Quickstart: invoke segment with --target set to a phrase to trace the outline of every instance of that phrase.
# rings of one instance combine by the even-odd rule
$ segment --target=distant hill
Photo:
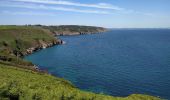
[[[53,33],[56,35],[77,35],[86,34],[90,34],[99,33],[107,31],[107,29],[102,27],[87,26],[83,26],[73,25],[67,25],[53,26],[48,26],[36,25],[43,28],[48,29]]]

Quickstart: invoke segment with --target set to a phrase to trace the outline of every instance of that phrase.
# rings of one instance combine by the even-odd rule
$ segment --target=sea
[[[158,96],[165,99],[170,99],[170,29],[111,29],[107,32],[87,35],[67,36],[60,36],[59,38],[66,42],[65,44],[61,45],[57,45],[40,51],[32,54],[23,58],[32,62],[38,66],[42,69],[46,70],[53,75],[59,77],[66,79],[73,83],[74,85],[82,90],[105,94],[115,96],[124,97],[128,96],[132,94],[145,94],[149,95]]]

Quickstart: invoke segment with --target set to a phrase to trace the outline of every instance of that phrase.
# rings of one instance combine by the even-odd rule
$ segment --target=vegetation
[[[27,49],[34,47],[35,48],[40,48],[42,47],[42,43],[47,43],[45,44],[56,42],[54,41],[58,41],[58,39],[56,39],[50,31],[39,27],[33,26],[16,26],[12,25],[14,26],[0,26],[0,61],[6,64],[14,65],[18,66],[20,65],[24,65],[19,67],[30,69],[33,69],[33,64],[30,62],[24,61],[24,60],[19,57],[21,57],[27,54]]]
[[[0,99],[2,99],[9,100],[7,99],[16,100],[62,100],[159,100],[159,98],[153,97],[151,96],[134,94],[127,97],[114,97],[108,96],[101,94],[96,94],[88,92],[85,92],[80,90],[75,87],[69,82],[61,78],[54,77],[48,74],[39,73],[24,69],[17,68],[10,66],[0,64]]]
[[[19,53],[26,51],[26,49],[31,47],[38,46],[42,40],[43,41],[49,43],[54,41],[56,40],[53,36],[51,32],[48,30],[43,29],[39,27],[31,26],[0,26],[0,52],[2,52],[2,51],[6,53],[8,53],[17,51]],[[3,50],[6,49],[5,51]]]

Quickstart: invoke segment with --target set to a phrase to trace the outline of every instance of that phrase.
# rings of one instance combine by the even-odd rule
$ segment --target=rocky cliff
[[[41,40],[40,40],[38,45],[28,48],[27,48],[25,52],[23,52],[23,55],[33,54],[32,53],[37,51],[43,49],[54,46],[55,45],[63,44],[63,41],[59,39],[60,40],[54,40],[53,42],[47,43]]]
[[[70,35],[78,35],[89,34],[93,34],[98,33],[105,32],[108,30],[105,28],[101,27],[87,26],[70,25],[66,25],[54,26],[48,26],[38,25],[38,27],[42,27],[42,28],[50,30],[53,34],[57,36]]]

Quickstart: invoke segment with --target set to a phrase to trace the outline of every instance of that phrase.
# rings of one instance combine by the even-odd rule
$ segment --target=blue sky
[[[14,24],[18,25],[29,24],[33,24],[54,25],[85,25],[100,26],[112,28],[163,28],[170,27],[170,0],[0,0],[0,24],[3,25],[9,25]]]

